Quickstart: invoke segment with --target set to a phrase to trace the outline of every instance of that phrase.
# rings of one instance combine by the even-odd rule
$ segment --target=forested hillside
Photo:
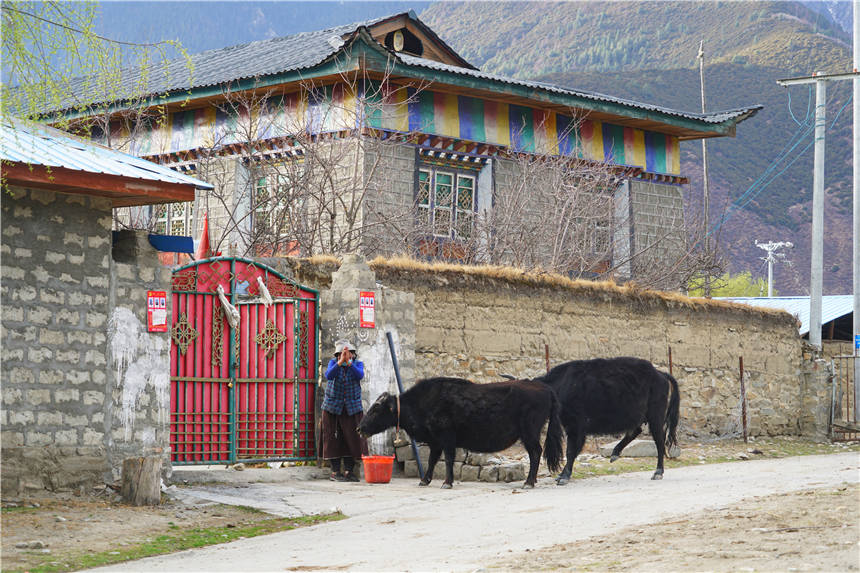
[[[805,87],[791,88],[791,115],[788,90],[777,85],[776,79],[821,72],[849,71],[851,56],[848,34],[827,15],[798,2],[576,2],[555,4],[535,3],[513,4],[508,3],[433,3],[420,17],[468,60],[486,71],[523,78],[536,79],[695,112],[701,109],[699,77],[696,56],[700,39],[705,41],[707,110],[717,110],[762,103],[766,109],[738,127],[738,136],[708,142],[714,224],[729,201],[745,196],[746,206],[726,220],[721,236],[734,271],[749,270],[760,276],[762,251],[755,247],[754,240],[792,240],[798,247],[788,256],[797,260],[794,268],[778,268],[775,280],[782,295],[807,293],[812,159],[812,135],[808,135],[779,163],[777,159],[805,128],[796,122],[811,124],[815,94]],[[828,95],[828,130],[826,180],[828,195],[825,294],[850,293],[851,133],[851,108],[839,112],[850,99],[850,85],[831,84]],[[682,171],[692,179],[687,187],[690,209],[697,209],[701,199],[701,143],[682,143]],[[769,185],[750,188],[763,174],[768,174]]]

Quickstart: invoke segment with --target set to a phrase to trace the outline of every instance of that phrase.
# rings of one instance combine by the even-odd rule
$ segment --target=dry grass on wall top
[[[481,279],[534,288],[563,289],[575,294],[612,300],[641,307],[661,306],[665,308],[686,309],[705,312],[718,309],[743,315],[780,320],[796,326],[796,319],[785,311],[766,308],[758,308],[726,301],[688,297],[676,292],[659,291],[640,288],[634,283],[619,285],[613,281],[593,281],[569,278],[555,273],[540,271],[529,271],[515,267],[490,265],[466,265],[442,262],[425,262],[406,256],[398,256],[386,258],[380,256],[367,263],[380,279],[382,275],[401,275],[406,282],[413,282],[417,273],[442,277],[449,282],[468,278]],[[330,274],[340,266],[340,259],[332,255],[316,255],[312,257],[300,259],[284,257],[299,277],[305,277],[321,288],[327,288],[330,284]]]
[[[446,276],[452,278],[457,276],[488,279],[516,285],[539,288],[564,289],[576,294],[613,299],[642,306],[652,306],[656,304],[670,308],[680,308],[698,311],[707,311],[719,309],[762,317],[783,319],[795,325],[796,319],[785,311],[766,308],[758,308],[726,301],[688,297],[680,293],[660,291],[639,288],[635,283],[618,284],[613,281],[593,281],[569,278],[559,274],[541,271],[530,271],[508,266],[480,265],[463,265],[441,262],[430,263],[402,256],[389,258],[377,257],[368,264],[378,274],[387,272],[421,273]]]

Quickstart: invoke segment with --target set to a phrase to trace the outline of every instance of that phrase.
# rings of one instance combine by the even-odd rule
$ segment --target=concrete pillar
[[[119,479],[124,459],[132,457],[160,456],[165,474],[169,475],[171,469],[169,455],[170,381],[170,361],[171,271],[160,264],[157,251],[149,244],[147,231],[120,231],[114,240],[110,265],[109,296],[109,320],[107,326],[107,356],[104,420],[105,449],[110,470],[104,478],[108,481]],[[166,292],[167,332],[149,332],[147,317],[147,294],[150,290]]]
[[[408,389],[415,381],[415,323],[414,294],[391,289],[377,283],[375,275],[360,255],[345,255],[339,270],[332,274],[331,288],[322,291],[320,295],[321,379],[325,387],[324,373],[329,360],[333,358],[335,341],[347,338],[357,347],[358,358],[365,364],[365,378],[362,384],[362,400],[365,412],[382,392],[397,393],[397,386],[385,332],[391,332],[394,340],[404,389]],[[373,292],[375,300],[375,324],[373,328],[360,327],[359,298],[361,292]],[[393,430],[373,437],[369,440],[370,454],[393,454]]]

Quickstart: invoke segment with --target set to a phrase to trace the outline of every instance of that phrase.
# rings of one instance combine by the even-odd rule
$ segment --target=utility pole
[[[860,77],[855,76],[853,80],[853,328],[854,350],[854,421],[860,420],[860,359]],[[860,1],[856,0],[853,3],[853,70],[856,75],[860,67]]]
[[[787,86],[816,83],[816,103],[814,145],[813,196],[811,267],[810,302],[810,318],[809,343],[820,351],[822,347],[821,337],[822,296],[823,284],[823,223],[824,189],[825,116],[826,100],[826,82],[854,79],[860,74],[853,72],[845,74],[816,74],[810,77],[806,77],[777,80],[778,85]]]
[[[710,258],[710,236],[708,232],[710,227],[709,212],[709,190],[708,169],[707,148],[706,139],[702,138],[703,178],[703,196],[704,218],[704,227],[705,231],[704,244],[705,253],[708,261]],[[704,75],[704,57],[703,40],[701,40],[697,57],[699,59],[702,115],[706,113],[706,109]],[[711,287],[710,266],[706,274],[704,284],[704,293],[705,298],[711,298]]]
[[[776,242],[760,243],[756,240],[755,242],[756,246],[766,251],[768,256],[760,258],[768,263],[767,296],[769,298],[773,296],[773,263],[779,260],[785,259],[785,253],[776,253],[777,250],[783,247],[792,248],[793,244],[790,242]]]

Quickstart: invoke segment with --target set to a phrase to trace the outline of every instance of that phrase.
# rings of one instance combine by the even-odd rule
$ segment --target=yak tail
[[[671,386],[671,391],[665,425],[665,448],[667,452],[673,445],[677,445],[677,437],[676,432],[679,421],[679,411],[680,399],[678,383],[676,379],[669,373],[661,372],[669,382]]]
[[[560,418],[560,402],[554,391],[550,391],[551,399],[551,408],[549,417],[549,421],[544,449],[544,453],[548,468],[552,472],[557,472],[560,468],[563,449],[562,437],[563,435],[562,426]]]

